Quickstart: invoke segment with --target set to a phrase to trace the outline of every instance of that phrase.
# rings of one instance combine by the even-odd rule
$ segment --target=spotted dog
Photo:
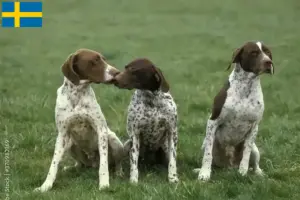
[[[196,172],[199,172],[198,179],[206,181],[210,179],[212,165],[220,167],[239,167],[239,174],[246,175],[249,167],[252,167],[255,173],[259,175],[264,175],[259,165],[260,154],[255,142],[258,130],[258,126],[263,116],[264,108],[264,102],[262,90],[260,82],[260,75],[264,73],[273,74],[274,69],[271,50],[264,44],[260,42],[248,42],[234,52],[233,57],[228,69],[230,69],[232,63],[236,64],[226,83],[214,99],[212,113],[207,122],[206,132],[206,136],[203,143],[204,153],[201,169],[195,169]]]
[[[87,49],[80,49],[70,55],[62,66],[62,72],[64,75],[64,81],[62,86],[58,88],[57,95],[55,113],[55,117],[58,134],[55,146],[54,154],[47,177],[42,186],[34,190],[44,192],[50,190],[56,178],[59,164],[65,152],[69,151],[72,157],[76,160],[75,167],[99,167],[99,189],[109,186],[109,178],[108,163],[113,164],[121,171],[119,162],[123,154],[123,145],[114,132],[111,131],[107,125],[105,118],[97,101],[93,90],[90,83],[103,83],[108,84],[119,71],[108,64],[100,53]]]
[[[130,159],[130,182],[134,183],[138,183],[138,163],[139,157],[147,157],[149,152],[153,152],[162,158],[164,158],[168,163],[168,178],[169,182],[178,182],[176,159],[176,153],[178,137],[177,128],[177,108],[169,91],[169,85],[165,79],[160,69],[154,66],[152,62],[147,59],[135,59],[125,67],[125,71],[115,76],[115,85],[120,88],[129,89],[136,89],[134,93],[128,109],[127,124],[127,131],[130,137],[131,142]]]

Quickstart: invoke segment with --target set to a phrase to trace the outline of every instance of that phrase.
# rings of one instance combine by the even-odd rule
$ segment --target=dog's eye
[[[133,68],[129,65],[126,65],[125,68],[126,70],[131,71],[132,69]]]
[[[96,64],[96,62],[92,60],[90,60],[89,63],[90,66],[95,66]]]
[[[95,59],[96,62],[99,62],[101,58],[100,57],[98,54]]]
[[[254,51],[252,51],[251,54],[253,56],[258,56],[260,52],[256,50]]]
[[[272,55],[270,51],[268,50],[266,50],[264,51],[266,55],[268,55],[272,60]]]

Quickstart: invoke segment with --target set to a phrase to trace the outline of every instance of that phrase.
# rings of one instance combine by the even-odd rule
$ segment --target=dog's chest
[[[262,118],[264,110],[264,105],[262,92],[260,87],[255,88],[249,91],[245,90],[244,94],[237,92],[237,88],[233,87],[228,89],[227,93],[227,97],[224,105],[222,109],[221,118],[221,123],[217,129],[216,136],[220,143],[234,145],[236,145],[244,140],[253,128],[255,124],[259,123]]]
[[[140,131],[141,129],[140,136],[142,145],[143,144],[147,146],[151,149],[152,148],[156,148],[156,146],[160,146],[160,144],[164,143],[165,139],[167,136],[169,128],[168,129],[169,125],[167,119],[163,116],[158,116],[160,115],[156,116],[157,117],[142,120],[138,121],[137,126]]]
[[[68,88],[62,87],[58,89],[57,96],[55,115],[57,125],[60,130],[65,130],[72,140],[73,143],[87,153],[92,152],[96,149],[97,151],[97,144],[98,138],[95,129],[95,123],[100,124],[104,118],[102,113],[100,107],[97,102],[94,94],[92,90],[88,90],[83,93],[74,93],[72,90],[71,92],[67,90]]]
[[[133,127],[133,132],[138,132],[140,139],[141,145],[145,146],[151,149],[155,149],[162,145],[165,141],[168,135],[173,122],[175,125],[176,115],[176,106],[171,98],[163,99],[158,100],[160,101],[141,101],[141,99],[133,98],[130,104],[128,111],[128,117],[127,121],[128,127]]]
[[[224,118],[224,120],[243,121],[247,122],[260,121],[263,115],[264,109],[264,104],[262,92],[260,87],[254,88],[253,89],[248,91],[245,89],[242,94],[239,92],[240,88],[233,87],[228,89],[227,93],[227,97],[222,110],[222,114]]]

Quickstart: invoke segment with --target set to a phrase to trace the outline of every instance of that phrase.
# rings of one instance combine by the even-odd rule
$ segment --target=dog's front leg
[[[133,183],[137,183],[138,181],[139,172],[138,171],[138,160],[139,156],[140,144],[139,134],[137,134],[133,133],[132,138],[131,136],[132,144],[130,152],[130,182]]]
[[[66,135],[66,130],[62,130],[58,135],[56,141],[54,153],[48,174],[46,179],[42,185],[34,190],[35,191],[45,192],[51,189],[56,178],[57,173],[59,164],[62,159],[64,152],[69,149],[72,144],[71,140],[67,134]]]
[[[239,166],[239,173],[243,176],[247,174],[249,166],[249,163],[250,157],[254,142],[255,141],[258,130],[258,125],[259,124],[255,123],[250,131],[250,132],[245,140],[244,145],[243,156]]]
[[[98,136],[98,144],[100,160],[99,163],[99,190],[109,187],[109,179],[108,160],[108,130],[106,127],[102,126],[101,126],[97,128]],[[103,123],[98,123],[101,124]]]
[[[168,139],[168,154],[169,154],[168,175],[169,182],[173,183],[177,183],[179,181],[177,173],[177,165],[176,161],[177,147],[177,128],[175,127],[170,133]]]
[[[196,169],[196,171],[199,171],[198,179],[201,180],[205,181],[210,179],[211,171],[212,159],[213,159],[212,155],[213,145],[215,138],[215,133],[218,126],[218,121],[209,119],[207,123],[205,140],[204,143],[204,155],[202,161],[202,166],[200,170]]]

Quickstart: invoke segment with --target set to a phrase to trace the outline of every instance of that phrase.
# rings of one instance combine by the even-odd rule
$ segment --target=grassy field
[[[0,29],[0,84],[1,194],[0,199],[5,199],[6,195],[12,200],[89,199],[110,200],[125,199],[210,199],[214,200],[235,199],[300,199],[300,76],[300,25],[300,0],[279,0],[249,1],[229,0],[225,1],[213,0],[129,0],[84,1],[76,0],[44,0],[44,23],[42,29]],[[120,69],[132,59],[142,56],[150,59],[162,69],[171,86],[171,92],[178,106],[179,123],[178,169],[181,182],[177,185],[169,185],[166,170],[152,168],[141,172],[139,186],[129,185],[128,165],[124,165],[127,172],[123,179],[111,176],[111,187],[103,192],[98,191],[98,177],[97,170],[88,170],[64,172],[60,169],[53,189],[43,194],[31,192],[34,188],[40,186],[45,179],[53,153],[57,133],[54,121],[54,110],[57,88],[62,84],[63,78],[60,67],[68,55],[81,47],[88,48],[103,52],[110,62]],[[233,50],[249,40],[262,40],[272,49],[275,65],[275,76],[262,76],[262,83],[266,107],[263,120],[260,125],[257,144],[262,154],[261,165],[267,176],[263,178],[259,178],[252,174],[242,178],[236,170],[222,170],[214,171],[210,182],[202,183],[197,181],[197,176],[191,170],[201,165],[202,153],[200,149],[205,132],[206,120],[209,115],[213,97],[230,73],[225,71]],[[125,130],[127,106],[133,91],[119,90],[112,86],[94,85],[95,92],[109,125],[124,141],[128,138]],[[4,174],[4,150],[9,160],[5,159],[9,176]],[[70,163],[70,159],[66,159],[62,164]],[[9,179],[9,184],[3,178]]]

